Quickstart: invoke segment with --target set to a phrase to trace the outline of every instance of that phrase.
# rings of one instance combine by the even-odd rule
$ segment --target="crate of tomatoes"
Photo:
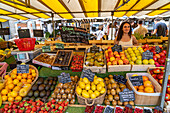
[[[83,55],[78,54],[74,54],[71,65],[71,70],[74,72],[81,72],[83,69],[84,55],[82,54]]]

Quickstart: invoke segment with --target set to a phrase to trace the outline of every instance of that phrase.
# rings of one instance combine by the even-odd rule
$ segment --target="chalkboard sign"
[[[113,79],[117,82],[124,84],[126,84],[127,80],[128,79],[123,78],[125,77],[121,75],[113,75]]]
[[[68,26],[60,26],[60,28],[58,29],[60,29],[62,41],[68,43],[88,43],[89,36],[86,30],[86,29],[74,27]]]
[[[22,30],[18,30],[19,38],[30,38],[30,34],[29,29],[20,29]]]
[[[70,82],[71,82],[70,74],[68,73],[63,73],[65,72],[61,73],[62,74],[58,76],[58,80],[59,82],[64,84]]]
[[[50,46],[42,46],[42,52],[51,52],[51,50]]]
[[[126,88],[122,91],[124,92],[119,92],[120,101],[123,102],[134,101],[135,99],[134,91],[131,91],[127,88]]]
[[[0,35],[10,35],[10,33],[9,28],[0,28]]]
[[[113,53],[114,51],[121,52],[122,52],[122,46],[120,45],[115,44],[112,48]]]
[[[43,32],[43,30],[33,30],[34,37],[44,37]]]
[[[153,53],[148,50],[142,53],[142,60],[147,59],[147,60],[152,59],[153,59]]]
[[[55,43],[57,49],[64,49],[64,44],[59,43]]]
[[[139,86],[143,85],[143,77],[141,76],[133,76],[135,77],[131,77],[129,78],[133,86]]]
[[[29,65],[17,65],[17,73],[29,73]]]
[[[156,46],[155,51],[157,54],[161,52],[161,50],[159,46]]]
[[[84,77],[88,78],[89,81],[93,82],[95,74],[96,73],[94,73],[89,69],[85,70],[83,70],[82,73],[81,78],[85,78]]]

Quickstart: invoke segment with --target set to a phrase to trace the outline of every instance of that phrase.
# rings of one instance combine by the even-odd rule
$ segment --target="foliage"
[[[144,36],[138,33],[134,33],[134,37],[135,36],[137,40],[144,39]]]

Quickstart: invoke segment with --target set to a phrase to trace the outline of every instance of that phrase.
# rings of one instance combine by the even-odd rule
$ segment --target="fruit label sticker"
[[[115,44],[112,48],[113,53],[114,51],[121,52],[122,52],[122,46],[120,45]]]
[[[57,49],[64,49],[64,44],[59,43],[55,43]]]
[[[114,75],[113,78],[115,81],[123,84],[126,84],[127,80],[128,79],[123,78],[125,77],[121,75]]]
[[[147,51],[142,53],[142,60],[147,59],[147,60],[152,59],[153,59],[153,53],[148,50]]]
[[[29,65],[17,65],[17,73],[29,73]]]
[[[134,101],[135,99],[134,91],[131,91],[127,88],[126,88],[122,91],[124,92],[119,92],[120,100],[122,102]]]
[[[50,46],[42,46],[42,52],[51,52],[51,50]]]
[[[161,51],[160,47],[158,46],[156,46],[155,51],[158,55]]]
[[[139,86],[143,85],[143,77],[141,76],[136,76],[132,77],[129,77],[130,80],[133,86]]]

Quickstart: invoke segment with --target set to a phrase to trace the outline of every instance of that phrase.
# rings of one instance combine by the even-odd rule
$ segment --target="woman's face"
[[[127,23],[126,22],[123,26],[123,32],[127,34],[129,33],[130,29],[130,25]]]

